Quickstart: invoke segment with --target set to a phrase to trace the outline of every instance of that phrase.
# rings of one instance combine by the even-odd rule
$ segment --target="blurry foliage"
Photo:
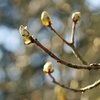
[[[90,63],[93,62],[99,63],[100,59],[100,17],[100,6],[93,9],[87,0],[0,0],[0,100],[100,100],[100,86],[97,87],[83,94],[74,92],[67,90],[63,89],[60,87],[56,86],[50,82],[50,79],[44,74],[42,70],[43,66],[46,61],[52,61],[55,71],[54,75],[58,81],[62,82],[66,85],[73,88],[82,87],[86,86],[92,83],[100,78],[100,71],[94,70],[90,71],[86,70],[79,70],[71,69],[57,63],[46,54],[39,48],[34,45],[27,45],[29,46],[24,45],[21,37],[18,31],[19,26],[22,24],[28,26],[30,33],[34,33],[38,40],[45,46],[60,57],[65,60],[77,64],[81,64],[75,57],[72,53],[69,47],[64,45],[60,39],[52,33],[49,29],[44,27],[41,22],[40,17],[42,11],[46,10],[51,16],[53,20],[53,26],[58,33],[64,37],[69,41],[71,30],[71,17],[72,13],[76,11],[80,11],[82,15],[81,22],[77,25],[75,38],[77,51],[81,54],[84,59]],[[97,2],[100,3],[100,1]]]

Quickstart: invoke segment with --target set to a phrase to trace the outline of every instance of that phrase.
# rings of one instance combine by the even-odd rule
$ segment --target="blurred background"
[[[76,11],[80,11],[82,16],[81,21],[77,24],[75,37],[75,45],[77,50],[82,57],[89,63],[99,63],[100,61],[100,4],[100,0],[0,0],[0,100],[100,100],[100,86],[97,87],[91,90],[89,90],[84,93],[78,93],[68,90],[62,88],[56,85],[51,82],[50,78],[43,73],[43,66],[47,61],[51,61],[53,64],[53,69],[55,70],[53,74],[57,81],[64,84],[69,87],[77,89],[77,88],[84,87],[97,81],[100,77],[100,70],[90,70],[92,71],[84,70],[79,70],[73,69],[63,65],[59,64],[45,53],[45,52],[35,45],[31,44],[27,46],[23,44],[23,40],[20,35],[18,30],[20,25],[28,26],[29,31],[32,35],[34,33],[35,37],[46,47],[58,56],[67,61],[73,63],[77,64],[81,64],[72,53],[70,48],[66,45],[55,35],[53,33],[49,28],[43,26],[40,19],[42,11],[47,11],[50,15],[52,19],[53,23],[52,25],[55,30],[63,37],[68,41],[70,41],[72,23],[71,19],[72,13]]]

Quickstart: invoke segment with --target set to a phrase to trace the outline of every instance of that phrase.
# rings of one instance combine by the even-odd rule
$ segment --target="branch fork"
[[[85,69],[89,70],[93,69],[97,70],[98,69],[99,71],[100,67],[100,62],[99,64],[95,63],[88,64],[81,56],[81,54],[80,56],[75,48],[74,43],[75,40],[74,39],[75,35],[74,37],[75,33],[75,27],[78,22],[79,22],[81,17],[80,12],[77,12],[73,13],[72,18],[73,25],[72,26],[71,41],[72,42],[68,42],[63,38],[61,37],[51,25],[52,25],[52,21],[49,15],[45,10],[42,14],[41,19],[42,22],[44,26],[49,27],[63,42],[71,48],[73,53],[79,61],[80,60],[83,64],[84,65],[79,65],[73,64],[63,60],[64,59],[61,59],[54,54],[40,43],[37,39],[38,38],[34,38],[34,34],[32,35],[30,35],[28,31],[27,26],[24,27],[23,25],[20,26],[19,31],[22,37],[25,41],[24,43],[25,45],[29,45],[29,44],[33,43],[35,44],[43,50],[50,56],[57,61],[57,62],[67,66],[68,67],[78,69]],[[51,62],[47,62],[44,66],[43,71],[46,75],[50,77],[52,82],[55,84],[60,86],[66,89],[68,89],[76,92],[80,92],[84,93],[86,91],[96,87],[96,86],[100,85],[100,79],[92,84],[87,86],[83,88],[77,89],[73,89],[62,84],[56,81],[56,80],[52,75],[52,74],[54,71],[52,68],[52,64]]]

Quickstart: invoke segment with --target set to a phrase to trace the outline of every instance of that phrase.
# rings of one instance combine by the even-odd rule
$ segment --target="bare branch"
[[[47,54],[57,61],[57,62],[67,66],[71,68],[80,69],[89,69],[87,70],[96,69],[100,69],[100,64],[99,66],[95,65],[97,66],[93,65],[78,65],[72,64],[61,59],[55,55],[45,47],[36,39],[35,39],[31,36],[30,35],[31,41],[31,43],[34,43],[47,53]]]
[[[100,85],[100,79],[92,84],[87,86],[83,88],[77,89],[70,88],[62,84],[61,84],[55,80],[55,78],[50,74],[52,73],[48,73],[48,75],[51,79],[53,83],[62,87],[66,89],[67,89],[71,90],[75,92],[79,92],[84,93],[86,91],[96,87],[99,85]]]
[[[50,25],[48,27],[61,39],[63,39],[61,40],[71,48],[73,53],[79,61],[81,61],[84,65],[88,65],[88,64],[78,53],[75,48],[74,43],[74,39],[75,29],[75,25],[76,25],[73,21],[74,25],[73,23],[72,34],[72,38],[71,36],[72,40],[71,38],[72,42],[70,43],[68,42],[58,34],[54,28]]]

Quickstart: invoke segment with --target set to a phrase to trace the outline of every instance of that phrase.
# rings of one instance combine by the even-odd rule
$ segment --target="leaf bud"
[[[19,31],[22,37],[25,41],[24,43],[26,44],[30,44],[31,43],[30,34],[29,34],[27,26],[24,27],[22,24],[19,28]]]
[[[44,26],[46,26],[46,27],[51,25],[52,23],[51,19],[49,15],[46,11],[43,11],[41,15],[41,20]]]
[[[47,76],[48,74],[53,72],[52,67],[52,63],[50,62],[46,62],[46,63],[43,68],[43,70],[46,74]]]
[[[80,21],[81,15],[81,13],[79,12],[74,12],[72,15],[72,21],[76,23],[76,24]]]

